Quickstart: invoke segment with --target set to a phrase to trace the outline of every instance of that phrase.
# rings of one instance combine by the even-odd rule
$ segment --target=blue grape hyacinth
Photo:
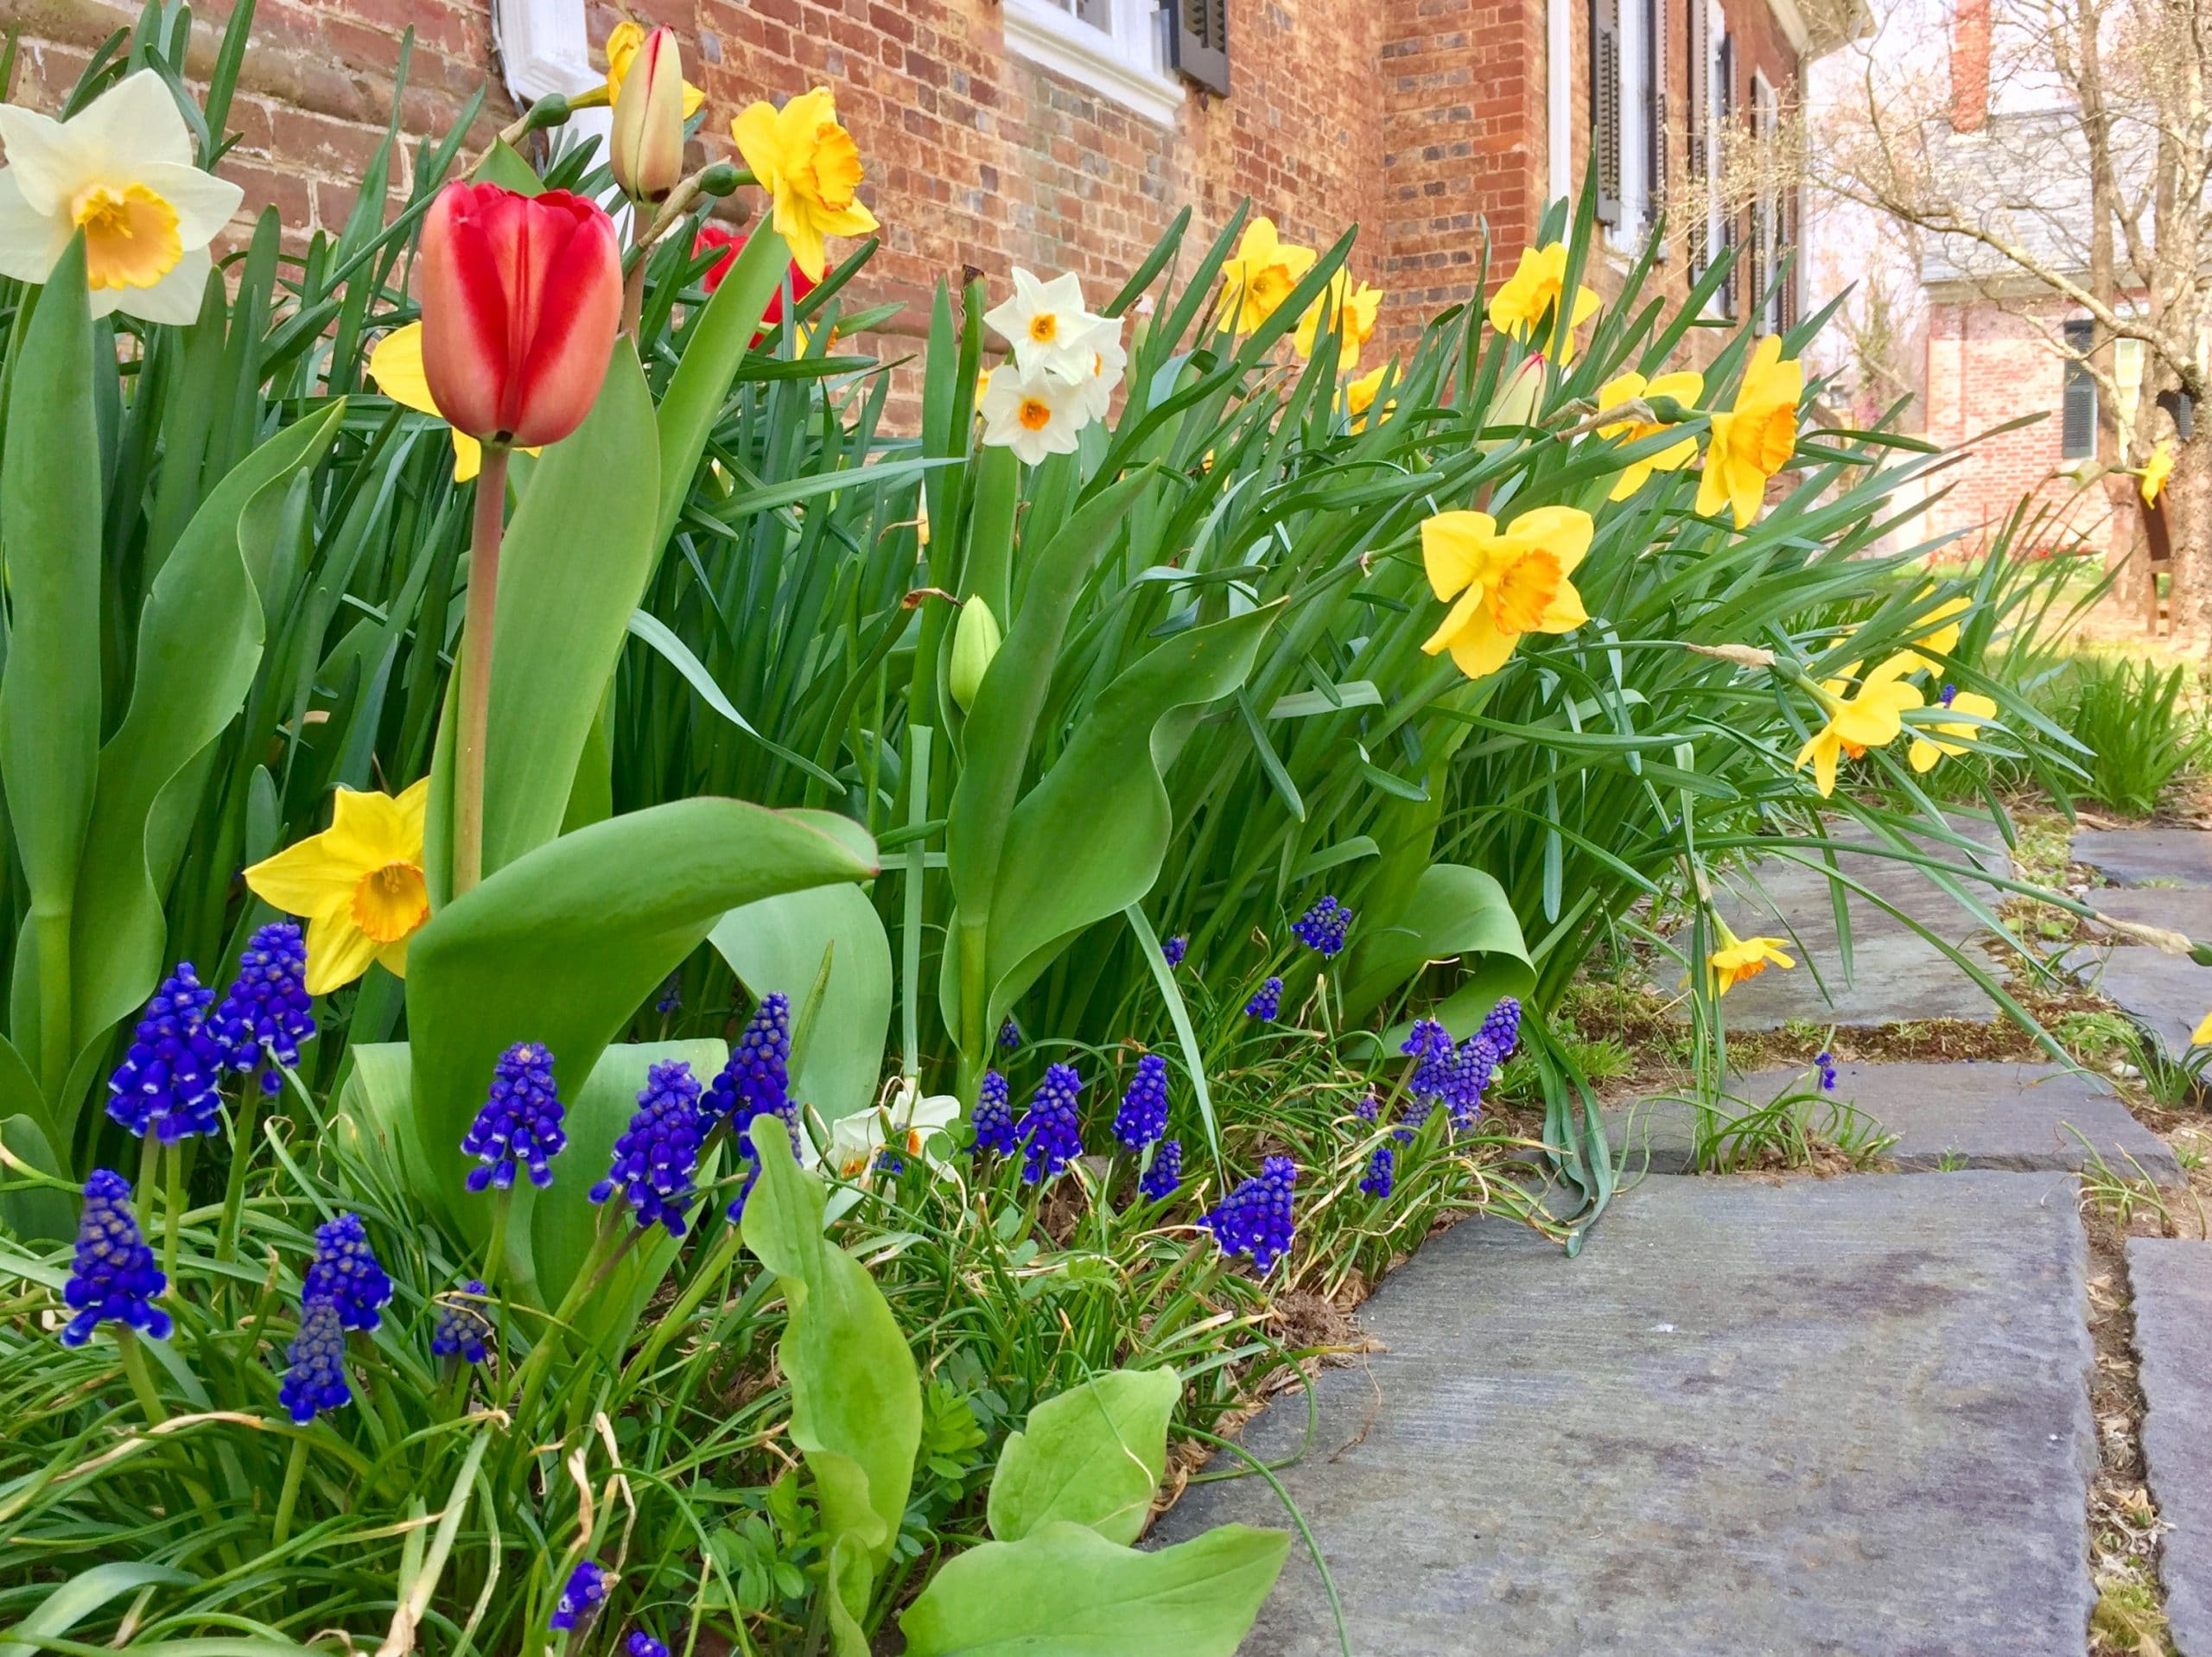
[[[1160,946],[1162,959],[1170,968],[1179,968],[1185,958],[1188,944],[1187,936],[1176,935],[1165,941]]]
[[[789,997],[780,992],[765,995],[739,1034],[727,1062],[706,1093],[702,1108],[709,1124],[731,1115],[741,1130],[759,1110],[783,1113],[789,1102],[791,1024]]]
[[[1083,1152],[1078,1112],[1079,1095],[1084,1084],[1077,1070],[1071,1064],[1053,1063],[1048,1069],[1018,1127],[1026,1151],[1021,1179],[1031,1185],[1058,1176]]]
[[[1009,1015],[1002,1023],[997,1037],[997,1044],[1000,1048],[1009,1052],[1018,1051],[1023,1044],[1022,1033],[1016,1021]]]
[[[1268,976],[1243,1010],[1247,1017],[1269,1021],[1275,1019],[1279,1016],[1283,982],[1280,976]]]
[[[1344,949],[1348,932],[1355,914],[1332,894],[1314,904],[1294,925],[1294,930],[1300,941],[1325,957],[1334,957]]]
[[[321,1413],[341,1407],[353,1400],[345,1366],[345,1339],[340,1309],[328,1298],[318,1297],[304,1301],[298,1333],[287,1349],[287,1369],[280,1386],[279,1398],[296,1425],[307,1425]]]
[[[1113,1126],[1115,1136],[1123,1147],[1135,1153],[1161,1138],[1165,1133],[1169,1114],[1167,1063],[1164,1056],[1148,1053],[1140,1059],[1134,1076],[1117,1111]]]
[[[492,1327],[475,1305],[465,1300],[441,1300],[429,1347],[434,1356],[459,1359],[461,1362],[474,1366],[486,1362],[487,1340]],[[483,1296],[486,1287],[481,1279],[469,1279],[462,1287],[468,1296]]]
[[[219,1127],[219,1088],[226,1066],[226,1053],[207,1025],[206,1014],[214,993],[200,984],[192,963],[186,962],[159,986],[134,1030],[131,1044],[109,1082],[108,1114],[131,1133],[143,1139],[150,1133],[163,1144],[173,1145],[185,1137],[215,1133]]]
[[[1265,1159],[1261,1174],[1246,1178],[1198,1222],[1213,1233],[1224,1254],[1249,1256],[1255,1276],[1265,1277],[1294,1241],[1295,1231],[1293,1202],[1296,1168],[1290,1157],[1276,1156]]]
[[[564,1108],[557,1095],[552,1053],[542,1044],[524,1042],[512,1044],[497,1059],[487,1099],[463,1139],[461,1151],[479,1159],[480,1165],[470,1171],[465,1183],[471,1192],[512,1188],[519,1163],[534,1185],[543,1189],[553,1184],[550,1159],[565,1149]]]
[[[664,1016],[671,1016],[680,1012],[682,1006],[680,975],[671,975],[664,985],[661,993],[655,1004],[655,1011]]]
[[[626,1657],[670,1657],[669,1647],[642,1629],[630,1631],[622,1647]]]
[[[671,1235],[683,1236],[686,1229],[685,1214],[704,1130],[699,1108],[702,1089],[687,1062],[671,1061],[652,1065],[628,1127],[615,1143],[608,1177],[591,1188],[588,1200],[601,1204],[619,1191],[632,1207],[640,1228],[660,1222]]]
[[[317,1249],[302,1280],[302,1301],[326,1299],[333,1304],[345,1329],[373,1331],[381,1324],[381,1310],[393,1299],[394,1286],[377,1259],[359,1216],[344,1212],[320,1227],[315,1233]]]
[[[1820,1086],[1824,1091],[1834,1091],[1838,1082],[1838,1073],[1832,1052],[1824,1050],[1816,1055],[1814,1063],[1818,1071]]]
[[[1362,1097],[1354,1108],[1354,1114],[1362,1121],[1373,1122],[1380,1119],[1381,1101],[1374,1092],[1370,1090]]]
[[[317,1028],[305,984],[307,954],[303,934],[296,923],[284,919],[257,928],[242,955],[238,976],[208,1019],[209,1031],[230,1069],[242,1074],[259,1070],[262,1091],[273,1095],[282,1088],[279,1068],[296,1068],[300,1061],[299,1044],[315,1036]]]
[[[976,1149],[990,1151],[1001,1156],[1011,1156],[1020,1146],[1020,1135],[1010,1105],[1009,1090],[1006,1076],[995,1070],[987,1071],[982,1082],[973,1120]]]
[[[605,1602],[608,1586],[608,1574],[596,1561],[587,1559],[575,1566],[548,1621],[550,1630],[572,1631],[588,1628]]]
[[[115,1171],[99,1168],[86,1180],[71,1270],[62,1296],[73,1315],[60,1333],[64,1346],[82,1347],[102,1322],[118,1322],[156,1339],[166,1339],[173,1329],[170,1315],[151,1303],[168,1290],[167,1278],[156,1266],[131,1206],[130,1184]]]
[[[1179,1140],[1169,1139],[1160,1141],[1154,1150],[1151,1162],[1139,1180],[1140,1190],[1147,1200],[1158,1202],[1173,1196],[1181,1181],[1182,1148]]]
[[[1440,1058],[1450,1055],[1453,1044],[1449,1032],[1440,1021],[1422,1018],[1414,1022],[1401,1050],[1403,1055],[1422,1060]]]
[[[1359,1181],[1359,1189],[1364,1193],[1379,1200],[1389,1199],[1394,1188],[1395,1152],[1393,1146],[1388,1145],[1376,1147],[1370,1155],[1367,1174]]]
[[[1516,1048],[1522,1013],[1522,1005],[1516,997],[1507,996],[1500,999],[1477,1032],[1479,1037],[1490,1042],[1499,1063],[1510,1057]]]
[[[1484,1103],[1484,1095],[1495,1075],[1497,1063],[1496,1050],[1488,1039],[1478,1035],[1459,1044],[1447,1058],[1433,1062],[1433,1092],[1446,1107],[1455,1127],[1469,1127],[1478,1118]]]

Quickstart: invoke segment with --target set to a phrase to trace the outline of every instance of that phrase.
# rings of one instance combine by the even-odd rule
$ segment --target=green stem
[[[226,1262],[235,1258],[241,1221],[245,1175],[251,1161],[261,1090],[257,1076],[250,1076],[242,1090],[233,1123],[230,1165],[227,1174],[223,1212],[219,1228],[216,1256],[218,1262]]]
[[[496,1292],[499,1287],[500,1269],[504,1264],[505,1243],[509,1228],[514,1193],[511,1187],[497,1192],[494,1197],[492,1228],[482,1273],[487,1290]]]
[[[705,1297],[729,1268],[742,1242],[741,1225],[728,1226],[675,1305],[655,1324],[646,1343],[632,1360],[623,1375],[625,1389],[642,1378],[678,1330],[686,1324]]]
[[[178,1295],[177,1263],[179,1252],[183,1181],[182,1175],[183,1148],[181,1141],[167,1146],[165,1159],[167,1178],[164,1196],[163,1268],[170,1295]]]
[[[143,1350],[132,1330],[127,1326],[118,1327],[115,1336],[123,1368],[150,1426],[158,1426],[168,1419],[168,1413],[159,1400]]]
[[[486,441],[476,485],[470,567],[464,619],[459,739],[456,747],[452,890],[456,898],[472,889],[481,879],[486,743],[499,564],[503,529],[508,453],[505,444]]]
[[[288,1539],[309,1449],[309,1440],[304,1436],[294,1438],[288,1459],[278,1502],[272,1525],[271,1548],[281,1547]]]

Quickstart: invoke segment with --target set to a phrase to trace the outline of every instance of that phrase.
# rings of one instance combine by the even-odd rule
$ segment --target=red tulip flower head
[[[456,182],[446,185],[425,219],[420,260],[423,369],[438,411],[458,429],[481,439],[529,448],[555,442],[574,432],[588,413],[606,375],[620,317],[623,279],[613,224],[595,203],[561,190],[528,197],[494,185]]]
[[[702,289],[710,295],[717,291],[748,238],[719,225],[702,225],[696,234],[692,251],[695,259],[715,249],[724,250],[700,278]],[[753,343],[758,345],[765,336],[766,330],[782,321],[783,290],[780,283],[769,297],[762,315],[763,331],[755,334]],[[793,261],[789,268],[788,277],[794,302],[804,300],[819,284]]]

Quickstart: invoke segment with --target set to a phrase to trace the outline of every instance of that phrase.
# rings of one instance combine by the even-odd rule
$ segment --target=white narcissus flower
[[[190,324],[197,316],[212,264],[207,245],[239,206],[243,190],[195,167],[192,138],[169,89],[150,68],[126,78],[66,123],[17,106],[0,104],[0,134],[8,165],[0,168],[0,276],[42,285],[79,230],[84,232],[92,314],[96,318],[117,310],[156,323]]]
[[[1092,371],[1078,387],[1085,423],[1105,419],[1110,411],[1111,396],[1123,378],[1128,355],[1119,340],[1118,322],[1110,324],[1113,333],[1100,339],[1094,346]]]
[[[887,1102],[840,1119],[832,1126],[828,1160],[832,1170],[842,1179],[866,1184],[875,1170],[880,1153],[887,1148],[903,1159],[925,1158],[934,1168],[945,1169],[950,1164],[928,1151],[929,1141],[949,1128],[961,1115],[960,1101],[952,1095],[920,1095],[913,1081],[901,1080]]]
[[[1014,364],[1003,364],[990,371],[979,409],[985,423],[982,441],[989,446],[1011,447],[1020,461],[1035,466],[1050,454],[1075,452],[1080,429],[1090,422],[1088,394],[1083,385],[1071,384],[1052,373],[1025,373]]]
[[[984,321],[1009,342],[1016,365],[1027,374],[1051,373],[1067,384],[1079,384],[1093,374],[1093,357],[1099,341],[1109,334],[1118,339],[1119,321],[1097,316],[1084,309],[1078,276],[1068,272],[1045,283],[1023,268],[1014,268],[1014,295],[985,314]]]

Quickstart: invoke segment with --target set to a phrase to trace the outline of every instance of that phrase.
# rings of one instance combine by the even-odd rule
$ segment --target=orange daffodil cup
[[[1478,511],[1450,511],[1430,517],[1421,526],[1422,557],[1430,584],[1437,596],[1452,606],[1422,649],[1431,656],[1448,650],[1457,665],[1471,680],[1484,677],[1503,666],[1525,633],[1566,633],[1588,619],[1571,576],[1588,550],[1593,529],[1590,514],[1572,507],[1544,506],[1523,513],[1501,530],[1493,517]]]
[[[1712,918],[1719,943],[1707,958],[1712,994],[1724,995],[1739,981],[1758,975],[1770,964],[1787,970],[1794,968],[1794,959],[1784,951],[1785,939],[1767,936],[1738,938],[1716,912]]]

